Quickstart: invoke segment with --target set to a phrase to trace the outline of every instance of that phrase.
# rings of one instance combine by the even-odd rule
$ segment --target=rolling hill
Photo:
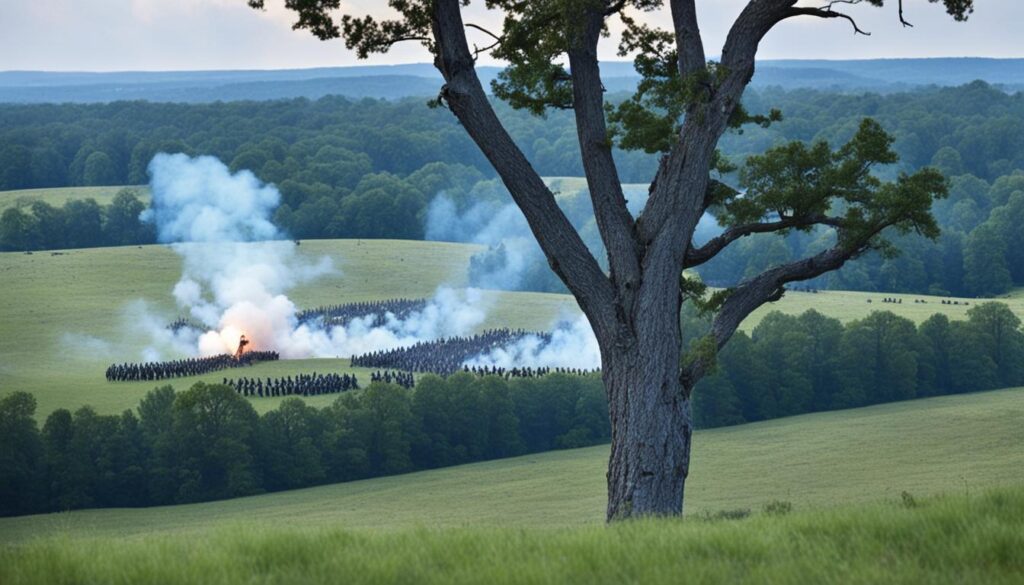
[[[1010,389],[966,395],[934,398],[842,411],[807,415],[726,428],[697,431],[688,488],[687,511],[691,516],[743,509],[758,510],[772,501],[787,501],[797,510],[818,510],[851,504],[900,500],[904,491],[916,498],[941,494],[972,495],[997,486],[1020,485],[1024,480],[1024,425],[1024,389]],[[216,502],[143,509],[82,510],[56,514],[0,519],[0,542],[15,543],[49,535],[70,538],[130,538],[178,534],[201,537],[220,531],[339,528],[378,531],[449,528],[464,526],[551,529],[600,524],[603,519],[608,446],[545,453],[409,474]]]
[[[155,384],[148,382],[110,384],[102,376],[109,363],[137,360],[141,340],[134,327],[141,302],[168,322],[177,316],[171,291],[180,274],[180,257],[164,246],[146,246],[0,254],[0,275],[4,283],[0,293],[0,394],[21,389],[34,393],[39,401],[39,415],[44,418],[51,410],[92,405],[101,413],[114,413],[133,406]],[[463,287],[469,258],[479,246],[431,242],[371,240],[318,240],[302,242],[299,254],[311,258],[327,255],[337,268],[336,273],[295,289],[289,296],[301,307],[385,298],[430,296],[440,284]],[[766,313],[775,310],[796,314],[811,308],[845,321],[860,318],[875,310],[890,310],[918,322],[937,312],[962,319],[969,307],[962,298],[959,305],[943,305],[937,297],[832,291],[813,293],[792,291],[780,301],[759,309],[743,325],[751,329]],[[484,291],[490,308],[484,327],[519,327],[536,330],[548,328],[558,317],[578,311],[573,298],[563,294]],[[262,377],[348,367],[347,359],[287,361],[257,365],[249,372]],[[222,372],[174,381],[182,389],[199,380],[220,381]],[[263,398],[253,402],[260,411],[274,407],[280,398]],[[1024,315],[1024,297],[1004,299],[1019,314]],[[901,304],[881,304],[882,296],[904,299]],[[310,400],[323,405],[334,398],[325,395]]]
[[[37,201],[43,201],[55,207],[61,207],[70,200],[93,198],[101,205],[109,205],[120,190],[127,186],[83,186],[81,187],[66,187],[0,191],[0,213],[11,207],[21,207],[28,206]],[[148,188],[144,186],[134,186],[129,188],[137,189],[142,200],[148,202],[149,198]]]
[[[434,96],[442,80],[436,69],[429,63],[413,63],[404,65],[335,67],[274,70],[74,72],[0,71],[0,102],[20,103],[101,102],[132,100],[175,102],[199,102],[276,99],[302,97],[314,99],[327,95],[392,99],[414,96]],[[825,60],[760,60],[752,85],[826,89],[840,91],[895,91],[930,85],[957,85],[980,79],[1015,90],[1024,86],[1020,59],[939,58],[929,59]],[[632,91],[639,79],[630,61],[606,61],[601,63],[604,84],[609,93]],[[500,67],[480,66],[478,70],[485,87],[499,74]]]

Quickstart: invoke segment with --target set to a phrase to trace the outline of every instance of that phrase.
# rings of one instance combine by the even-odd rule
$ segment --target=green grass
[[[180,275],[180,258],[163,245],[44,252],[0,253],[0,394],[20,389],[36,394],[42,416],[61,406],[72,409],[89,403],[105,414],[132,408],[153,383],[107,383],[101,374],[109,363],[137,358],[141,339],[125,333],[126,305],[142,298],[169,321],[177,314],[170,291]],[[299,252],[307,257],[330,256],[340,272],[294,290],[289,295],[300,307],[401,296],[428,297],[442,282],[464,287],[469,257],[480,248],[471,245],[385,240],[312,240],[303,242]],[[797,314],[812,308],[845,321],[863,317],[874,310],[890,310],[919,322],[937,311],[962,319],[969,306],[940,305],[939,299],[913,295],[889,295],[835,291],[816,294],[796,292],[755,312],[743,325],[749,330],[772,309]],[[558,315],[579,310],[568,295],[487,291],[492,306],[485,327],[504,326],[538,329],[547,328]],[[251,373],[266,376],[331,369],[348,370],[347,360],[315,360],[259,365]],[[174,385],[184,388],[197,380],[221,380],[223,372],[200,377],[175,380]],[[1019,314],[1024,316],[1024,295],[1004,300]],[[254,401],[260,411],[273,407],[280,399],[265,398]],[[103,348],[84,342],[83,335],[103,340],[111,344]],[[903,298],[903,304],[881,304],[883,295]],[[928,298],[928,304],[914,304],[913,298]],[[328,402],[331,397],[320,397],[316,402]]]
[[[71,187],[0,191],[0,214],[9,207],[20,206],[27,206],[36,201],[44,201],[55,207],[60,207],[73,199],[95,199],[100,205],[109,205],[117,193],[127,186],[96,186],[94,187]],[[144,202],[148,202],[149,198],[148,188],[144,186],[129,187],[138,190],[140,197]]]
[[[1024,485],[1024,389],[1011,389],[967,395],[935,398],[843,411],[807,415],[696,433],[687,495],[687,513],[693,515],[744,508],[758,510],[773,500],[790,501],[797,510],[820,510],[842,505],[898,500],[903,490],[917,496],[976,494],[992,487]],[[19,542],[47,536],[120,538],[182,533],[202,535],[226,525],[245,523],[277,529],[337,528],[397,531],[418,527],[451,528],[471,525],[530,528],[562,528],[602,523],[608,446],[590,448],[553,452],[402,475],[209,503],[142,509],[83,510],[65,513],[0,519],[0,542]]]
[[[611,583],[671,583],[874,584],[879,583],[980,584],[991,585],[1020,583],[1024,572],[1024,488],[993,490],[979,495],[927,499],[912,507],[890,502],[776,516],[764,514],[738,521],[650,520],[614,525],[551,530],[504,528],[409,529],[396,532],[355,531],[341,527],[276,527],[246,523],[222,526],[201,535],[159,535],[126,540],[110,538],[51,538],[0,550],[0,581],[8,585],[27,583],[181,584],[318,583]]]

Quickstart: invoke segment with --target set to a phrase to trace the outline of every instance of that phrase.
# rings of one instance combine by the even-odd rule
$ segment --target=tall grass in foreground
[[[227,524],[209,532],[168,534],[129,539],[56,537],[0,548],[0,584],[35,583],[188,584],[199,583],[695,583],[1021,583],[1024,579],[1024,488],[993,490],[979,496],[930,499],[919,502],[908,496],[898,502],[789,513],[785,505],[775,505],[744,520],[646,520],[608,527],[598,526],[570,529],[528,529],[465,528],[387,532],[335,529],[277,530],[270,524]]]

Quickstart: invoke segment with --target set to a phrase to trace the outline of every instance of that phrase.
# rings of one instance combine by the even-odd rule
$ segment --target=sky
[[[354,65],[360,63],[340,40],[321,42],[304,31],[292,31],[293,15],[283,8],[284,0],[266,0],[268,10],[261,12],[248,8],[245,0],[0,0],[0,70],[97,71],[157,70],[272,69]],[[810,17],[792,19],[776,27],[763,42],[759,56],[763,59],[803,58],[838,59],[969,56],[998,57],[1024,57],[1024,41],[1019,35],[1019,26],[1024,20],[1024,0],[977,0],[975,13],[967,23],[954,23],[941,6],[922,0],[904,0],[908,20],[916,26],[908,28],[901,27],[896,16],[895,0],[882,9],[865,5],[845,8],[871,36],[855,36],[849,24],[839,19],[822,20]],[[708,56],[718,55],[729,25],[748,0],[697,0],[698,14]],[[371,64],[426,62],[431,60],[416,43],[404,43],[385,55],[373,56]],[[344,12],[387,17],[385,0],[349,0],[342,3]],[[466,11],[465,21],[496,27],[501,18],[484,10],[482,0],[475,0]],[[672,23],[667,12],[640,15],[649,22],[667,27]],[[612,39],[603,40],[601,59],[615,59],[615,26]]]

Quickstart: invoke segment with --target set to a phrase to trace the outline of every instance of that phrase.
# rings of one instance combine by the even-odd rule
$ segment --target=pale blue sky
[[[0,0],[0,70],[18,69],[111,71],[132,70],[297,68],[354,64],[358,61],[339,41],[319,42],[303,31],[291,31],[291,14],[282,9],[283,0],[266,0],[270,10],[262,14],[248,8],[244,0]],[[977,10],[968,23],[953,23],[939,6],[920,0],[904,0],[913,29],[899,26],[894,6],[881,9],[864,6],[848,8],[872,37],[854,36],[846,21],[804,18],[778,26],[762,44],[761,59],[796,58],[852,59],[857,58],[962,56],[1024,57],[1024,44],[1019,29],[1024,20],[1024,0],[977,0]],[[698,11],[709,55],[717,55],[729,23],[748,0],[698,0]],[[388,55],[374,58],[373,63],[399,63],[428,61],[416,44],[405,44]],[[349,11],[385,16],[384,0],[350,0],[344,3]],[[479,0],[468,9],[467,21],[494,25],[499,19],[485,15]],[[602,58],[615,59],[614,39],[604,43]],[[644,18],[669,25],[667,14],[650,14]]]

